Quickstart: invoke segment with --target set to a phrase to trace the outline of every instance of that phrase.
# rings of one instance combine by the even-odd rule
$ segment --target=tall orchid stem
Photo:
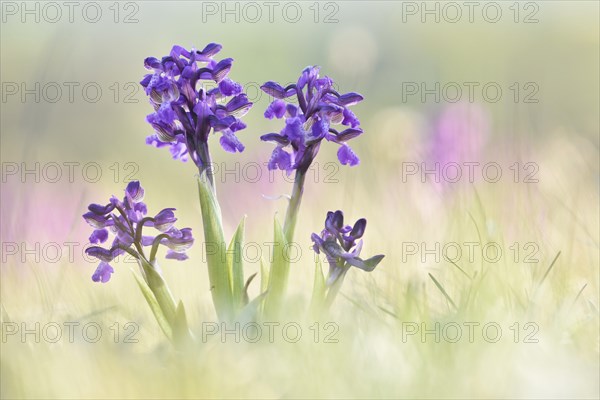
[[[293,240],[298,214],[303,194],[304,184],[306,175],[306,171],[298,170],[296,172],[293,189],[287,210],[283,229],[286,240],[289,245]]]
[[[199,173],[201,176],[203,172],[206,172],[206,175],[216,199],[216,189],[214,179],[214,171],[211,156],[208,147],[207,143],[201,143],[198,147],[198,154],[203,164],[199,169]]]
[[[233,314],[232,309],[232,295],[231,274],[227,266],[227,262],[223,257],[226,253],[226,247],[222,223],[222,217],[214,186],[211,182],[212,172],[209,167],[206,171],[206,179],[201,172],[198,180],[199,196],[205,241],[206,257],[206,262],[208,269],[212,298],[219,320],[224,321],[229,320]]]
[[[282,252],[293,240],[297,217],[302,197],[306,171],[297,170],[295,177],[292,194],[287,208],[283,230],[277,231],[278,222],[275,223],[275,237],[277,242],[282,241],[285,243],[276,243],[273,249],[273,259],[269,276],[269,293],[266,300],[265,307],[265,315],[269,318],[277,318],[285,295],[290,264],[290,259],[282,256],[276,252]]]
[[[213,301],[218,317],[222,322],[231,319],[233,314],[232,305],[232,300],[231,274],[221,257],[226,251],[222,222],[222,217],[216,191],[212,161],[207,143],[202,142],[198,147],[198,155],[201,161],[199,168],[199,189],[202,218],[205,240],[205,245],[210,284]],[[203,184],[203,174],[205,173],[207,185]]]

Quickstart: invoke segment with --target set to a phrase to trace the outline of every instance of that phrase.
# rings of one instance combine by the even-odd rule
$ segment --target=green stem
[[[298,213],[302,198],[306,173],[297,169],[292,192],[285,218],[284,226],[283,228],[284,234],[288,244],[292,243],[296,225]]]
[[[269,291],[265,303],[265,316],[268,318],[278,318],[280,309],[285,297],[290,265],[290,260],[283,254],[288,250],[288,246],[293,240],[297,219],[302,197],[306,171],[298,170],[296,172],[292,193],[286,213],[284,225],[282,229],[276,219],[274,228],[275,232],[275,245],[273,248],[273,260],[269,275]]]
[[[344,270],[338,278],[329,289],[326,296],[324,303],[324,308],[323,306],[324,311],[328,311],[330,308],[333,302],[337,296],[340,290],[346,274],[350,266],[346,264],[344,266]]]
[[[214,173],[211,156],[207,144],[203,142],[198,148],[198,154],[200,158],[204,163],[203,167],[199,169],[200,176],[205,172],[213,192],[216,199],[216,189],[214,179]]]

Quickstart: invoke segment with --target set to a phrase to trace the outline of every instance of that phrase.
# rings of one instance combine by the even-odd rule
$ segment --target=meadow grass
[[[405,205],[388,227],[370,227],[369,247],[387,254],[385,262],[371,274],[352,270],[330,314],[321,318],[317,343],[311,326],[315,321],[306,313],[313,274],[312,257],[304,256],[290,271],[290,299],[280,323],[295,321],[302,327],[302,338],[292,344],[276,329],[272,344],[265,336],[256,343],[217,334],[203,338],[204,323],[216,321],[208,293],[198,293],[197,283],[206,278],[204,268],[181,267],[163,268],[174,292],[185,300],[191,327],[199,343],[184,352],[176,352],[163,336],[124,265],[118,265],[112,284],[94,287],[82,265],[6,264],[2,270],[2,322],[26,323],[30,330],[35,322],[98,322],[103,328],[103,336],[98,343],[88,343],[76,329],[74,343],[69,343],[63,327],[63,338],[54,344],[31,334],[21,341],[19,335],[7,336],[2,344],[2,398],[441,398],[598,398],[598,249],[597,218],[594,189],[576,187],[577,197],[556,199],[540,188],[510,192],[485,184],[438,192],[421,182],[406,185],[384,197],[382,207],[387,208],[400,198]],[[477,249],[475,259],[443,260],[436,262],[431,255],[423,263],[419,255],[410,257],[403,253],[401,242],[426,242],[432,248],[433,238],[441,243],[454,242],[500,243],[506,254],[497,262],[487,262]],[[512,242],[537,244],[536,263],[526,263],[507,250]],[[418,190],[434,190],[428,196],[443,199],[430,210],[420,211],[409,196],[425,195]],[[137,343],[124,343],[126,322],[138,324]],[[502,337],[494,344],[495,328],[484,338],[481,327],[491,322],[502,328]],[[439,343],[433,333],[421,337],[422,328],[434,330],[438,322]],[[454,327],[462,327],[462,338],[453,344]],[[352,201],[365,204],[368,196],[357,192]],[[468,341],[468,323],[475,323],[473,341]],[[324,340],[337,327],[335,344]],[[114,339],[113,324],[119,323],[119,340]],[[523,210],[531,210],[527,220],[518,217]],[[545,216],[534,225],[535,211]],[[328,330],[323,328],[328,321],[336,324]],[[521,205],[518,211],[512,208],[513,201]],[[392,238],[389,233],[392,225],[396,227]],[[257,228],[249,233],[259,236]],[[410,334],[416,326],[420,332]]]

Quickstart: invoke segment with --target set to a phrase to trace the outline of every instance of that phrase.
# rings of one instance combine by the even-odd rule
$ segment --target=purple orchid
[[[247,126],[238,118],[246,114],[252,105],[244,93],[241,85],[227,78],[234,59],[227,58],[218,62],[212,59],[223,47],[212,42],[201,51],[194,49],[189,51],[180,46],[174,45],[169,55],[159,59],[152,57],[146,58],[144,64],[152,73],[146,75],[140,83],[144,88],[155,111],[147,116],[147,120],[156,131],[146,139],[146,143],[158,147],[168,147],[174,159],[186,161],[190,156],[201,172],[207,169],[210,164],[207,142],[211,131],[221,133],[220,144],[228,152],[244,151],[244,146],[234,134]],[[206,86],[210,83],[217,86],[210,89]]]
[[[314,243],[313,249],[317,254],[324,253],[330,266],[326,286],[331,286],[342,277],[344,276],[351,266],[367,271],[372,271],[385,256],[379,255],[364,260],[359,257],[363,244],[362,237],[365,231],[367,221],[363,218],[359,219],[353,226],[348,225],[344,225],[344,216],[342,211],[339,210],[334,212],[328,212],[325,222],[325,228],[320,235],[313,233],[311,238]]]
[[[154,217],[147,217],[147,206],[142,202],[144,195],[144,190],[138,181],[131,181],[125,189],[125,196],[122,201],[113,196],[107,205],[91,204],[83,218],[95,229],[89,239],[92,244],[100,244],[106,242],[109,236],[109,231],[116,235],[109,249],[98,246],[92,246],[86,249],[87,254],[100,260],[100,264],[92,276],[92,281],[105,283],[109,280],[114,270],[110,264],[116,257],[127,252],[140,261],[144,259],[153,265],[159,243],[169,248],[166,258],[181,260],[187,259],[186,250],[190,248],[194,241],[189,227],[179,230],[173,226],[176,221],[172,208],[163,209]],[[156,236],[143,236],[143,226],[153,227],[161,233]],[[146,258],[144,250],[145,246],[151,246],[150,259]]]
[[[359,164],[359,158],[347,144],[349,140],[358,136],[364,131],[359,127],[360,122],[349,107],[363,100],[361,95],[353,92],[340,95],[333,87],[333,81],[327,77],[319,77],[319,67],[312,66],[304,69],[297,83],[284,87],[275,82],[269,81],[260,87],[263,91],[275,98],[265,111],[264,116],[269,119],[285,117],[285,126],[280,133],[271,133],[261,136],[261,140],[274,142],[277,146],[274,150],[268,164],[269,169],[278,169],[285,170],[289,173],[294,169],[305,173],[316,156],[323,138],[340,145],[337,155],[340,162],[345,165],[353,166]],[[298,105],[285,102],[285,100],[295,95]],[[331,127],[335,124],[340,124],[346,127],[341,132]],[[291,153],[286,150],[287,146],[291,146]]]

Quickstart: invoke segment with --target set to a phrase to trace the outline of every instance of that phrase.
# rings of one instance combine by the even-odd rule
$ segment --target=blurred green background
[[[141,326],[138,345],[22,343],[12,337],[2,341],[2,398],[167,397],[598,397],[599,163],[599,4],[589,1],[477,2],[471,20],[465,3],[377,1],[275,2],[271,21],[266,3],[169,1],[77,3],[70,23],[67,6],[57,2],[61,17],[45,3],[2,2],[1,37],[2,269],[2,322],[99,321],[107,325],[133,320]],[[245,85],[254,106],[244,120],[249,127],[238,135],[247,149],[241,154],[226,154],[212,137],[212,160],[231,172],[217,171],[218,191],[228,238],[243,215],[247,215],[247,238],[267,252],[272,235],[272,215],[285,212],[284,200],[270,200],[291,190],[290,182],[277,172],[272,179],[264,166],[273,147],[258,140],[261,134],[279,130],[281,121],[267,121],[262,115],[270,100],[256,89],[265,81],[294,82],[306,65],[319,65],[342,92],[357,91],[366,99],[354,108],[365,133],[350,143],[362,162],[353,168],[337,164],[335,146],[323,145],[308,181],[296,235],[303,252],[290,275],[291,319],[298,318],[310,295],[313,273],[310,233],[321,231],[327,210],[343,209],[349,219],[368,218],[364,255],[387,254],[383,263],[371,274],[352,270],[331,318],[340,324],[340,344],[210,345],[189,365],[168,356],[160,334],[125,264],[118,266],[110,284],[98,285],[89,280],[96,265],[81,258],[90,231],[81,218],[87,204],[121,194],[127,180],[139,179],[145,188],[150,213],[174,206],[182,226],[191,226],[198,240],[185,263],[163,260],[162,267],[174,293],[184,301],[194,328],[214,319],[202,250],[202,227],[192,164],[171,160],[168,151],[144,145],[144,138],[152,132],[144,117],[152,110],[139,86],[145,57],[167,55],[173,44],[201,48],[211,41],[224,45],[218,58],[234,57],[231,78]],[[507,332],[511,323],[533,321],[540,326],[539,343],[403,343],[399,338],[403,321],[470,321],[498,321]],[[486,270],[486,278],[476,287],[448,262],[405,255],[405,243],[434,244],[469,241],[502,243],[506,256],[489,266],[480,258],[460,265],[469,275]],[[462,178],[457,184],[422,182],[421,175],[402,177],[408,164],[441,161],[499,163],[503,176],[495,183],[486,182],[477,168],[475,183]],[[536,262],[526,263],[508,250],[512,243],[536,245]],[[455,312],[427,274],[435,275],[453,299],[470,305],[463,314]],[[503,89],[501,98],[492,102],[481,89],[487,84]],[[43,254],[49,243],[57,243],[62,252],[59,258]],[[537,181],[525,182],[525,163],[532,163]],[[432,93],[422,98],[422,86],[433,88],[440,84],[439,102]],[[463,88],[461,99],[453,103],[455,86]],[[472,102],[464,82],[476,85]],[[258,271],[258,262],[249,262],[246,274]],[[66,243],[77,243],[71,258]],[[61,177],[55,180],[55,162],[60,166]],[[521,168],[517,183],[511,166]],[[40,171],[22,175],[38,163]],[[26,255],[22,248],[37,248],[41,249]],[[257,162],[262,178],[254,180]],[[558,252],[557,263],[545,274]],[[457,8],[463,16],[455,23]]]

